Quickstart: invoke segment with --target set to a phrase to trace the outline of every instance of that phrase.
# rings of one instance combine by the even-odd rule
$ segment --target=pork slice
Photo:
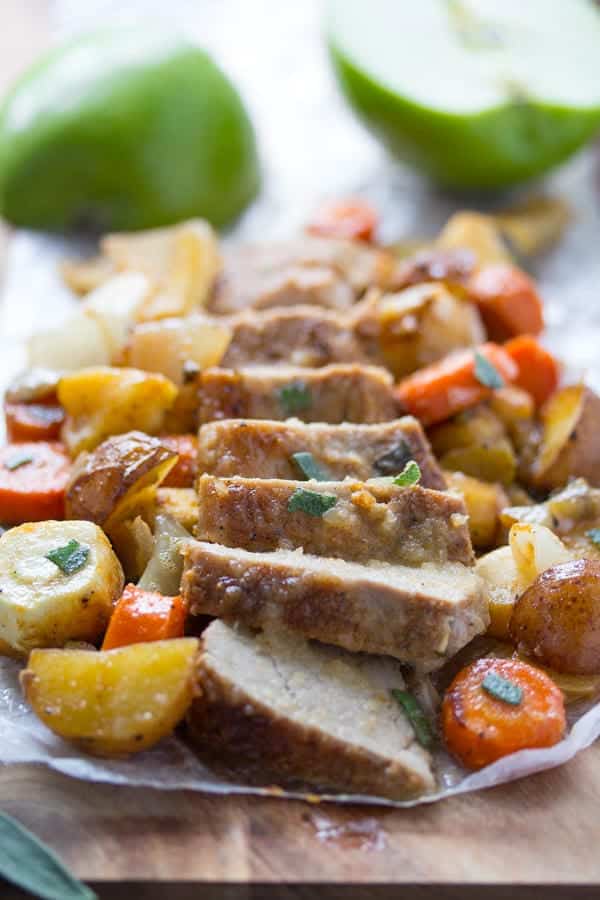
[[[222,478],[204,474],[198,481],[199,516],[195,535],[203,540],[260,552],[302,547],[306,553],[361,562],[375,560],[412,565],[434,561],[440,563],[450,561],[473,565],[474,559],[464,503],[458,496],[418,487],[399,487],[386,480],[363,482],[348,480],[337,482],[305,482],[252,478]],[[292,498],[304,491],[332,498],[335,504],[322,515],[313,516],[295,507]]]
[[[239,418],[279,420],[294,416],[304,421],[336,423],[346,422],[371,423],[394,419],[398,413],[398,405],[393,392],[393,382],[389,373],[382,368],[353,364],[337,364],[311,369],[281,365],[238,369],[210,368],[201,373],[198,379],[198,424],[218,419]]]
[[[476,635],[484,631],[489,623],[488,600],[484,582],[469,568],[459,563],[427,563],[418,568],[379,562],[368,565],[305,554],[300,550],[259,553],[194,540],[185,546],[181,588],[191,616],[206,614],[240,622],[253,628],[279,624],[301,635],[348,649],[391,656],[422,671],[430,671],[438,668]]]
[[[289,308],[274,308],[258,313],[253,310],[224,319],[232,329],[231,341],[221,361],[223,367],[235,368],[281,362],[301,367],[317,367],[339,362],[369,363],[373,361],[355,332],[355,328],[345,315],[313,306],[297,306]]]
[[[389,690],[405,686],[396,662],[367,656],[352,655],[275,630],[256,635],[216,620],[204,631],[198,673],[200,692],[192,705],[187,721],[190,738],[203,757],[242,772],[244,777],[266,784],[281,780],[289,784],[401,799],[432,791],[436,786],[429,754],[416,740],[412,726]]]
[[[302,304],[341,310],[349,308],[369,286],[387,284],[398,265],[390,253],[356,242],[303,236],[293,240],[248,244],[230,249],[224,256],[224,269],[209,304],[209,311],[220,315],[236,313],[248,308],[261,309]]]
[[[310,452],[318,464],[330,473],[332,480],[341,480],[347,476],[360,480],[399,474],[411,458],[420,465],[422,486],[442,490],[446,489],[446,483],[419,421],[408,415],[389,422],[369,425],[305,423],[295,420],[279,421],[257,420],[225,420],[208,423],[200,427],[198,451],[199,471],[222,476],[240,475],[246,477],[277,478],[292,480],[298,478],[298,469],[292,457],[297,452]]]

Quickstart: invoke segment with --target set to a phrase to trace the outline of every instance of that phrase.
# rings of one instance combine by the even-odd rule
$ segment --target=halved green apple
[[[358,114],[394,154],[446,185],[473,188],[497,188],[528,179],[561,162],[582,146],[600,126],[600,8],[591,0],[418,0],[328,0],[327,33],[332,59],[343,90]]]

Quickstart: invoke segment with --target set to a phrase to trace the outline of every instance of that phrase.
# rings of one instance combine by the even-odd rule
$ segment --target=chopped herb
[[[34,461],[33,458],[30,454],[20,453],[21,454],[16,454],[8,459],[4,464],[5,468],[11,471],[15,470]]]
[[[586,536],[596,545],[600,545],[600,528],[594,528],[586,532]]]
[[[407,441],[400,439],[397,443],[392,446],[388,451],[376,459],[373,465],[374,470],[379,474],[385,476],[394,475],[402,470],[405,466],[412,458],[412,451]]]
[[[292,455],[292,459],[306,479],[309,480],[326,481],[331,480],[329,475],[325,470],[314,458],[311,452],[299,452]]]
[[[80,570],[86,565],[90,551],[89,547],[81,544],[73,538],[67,544],[49,552],[45,557],[54,563],[65,575],[70,575]]]
[[[480,384],[491,389],[499,389],[505,387],[505,381],[493,364],[480,352],[476,350],[475,355],[475,368],[474,373],[477,380]]]
[[[48,900],[98,900],[97,895],[73,875],[50,849],[17,821],[4,813],[0,813],[0,877],[30,894]]]
[[[415,485],[420,481],[421,475],[419,464],[412,460],[407,462],[402,472],[393,479],[394,484],[400,486],[410,486]]]
[[[492,697],[513,706],[521,705],[523,694],[521,687],[509,680],[505,679],[493,672],[489,672],[485,677],[482,683],[482,688]]]
[[[418,701],[413,694],[407,691],[396,689],[391,689],[390,693],[402,708],[413,728],[418,742],[425,748],[430,748],[433,743],[433,736],[430,724],[423,710]]]
[[[310,390],[304,382],[300,381],[296,381],[282,387],[278,393],[280,403],[285,413],[290,416],[296,413],[310,408],[312,401]]]
[[[315,517],[321,517],[336,504],[337,498],[333,495],[297,488],[288,501],[288,512],[301,511],[308,515]]]

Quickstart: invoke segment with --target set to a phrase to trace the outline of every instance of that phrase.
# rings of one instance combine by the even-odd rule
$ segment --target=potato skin
[[[131,489],[141,490],[160,472],[166,475],[169,469],[176,461],[176,453],[165,446],[157,439],[138,431],[111,437],[98,446],[93,452],[82,454],[75,465],[67,488],[65,501],[66,517],[70,519],[85,519],[101,525],[113,514],[119,503]]]
[[[600,562],[587,559],[578,559],[554,566],[541,573],[516,602],[509,626],[510,634],[519,651],[560,672],[584,675],[600,674]]]
[[[600,397],[588,387],[583,385],[572,385],[562,389],[552,396],[542,411],[543,429],[542,443],[539,455],[531,466],[531,480],[536,487],[551,490],[562,487],[574,476],[584,477],[592,486],[600,486],[600,430],[597,425],[600,420]]]

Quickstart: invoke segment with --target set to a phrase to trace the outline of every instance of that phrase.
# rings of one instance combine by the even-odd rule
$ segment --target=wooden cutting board
[[[600,895],[600,743],[563,768],[485,792],[405,811],[317,806],[272,799],[210,797],[190,792],[164,792],[90,784],[66,778],[37,766],[0,767],[0,809],[12,814],[49,843],[82,878],[94,881],[102,897],[118,898],[251,897],[365,897],[392,896],[415,897],[423,898],[532,896],[529,885],[545,885],[535,896],[568,898]],[[2,0],[0,7],[0,89],[31,59],[47,37],[47,4],[42,0]],[[296,885],[267,895],[264,883]],[[340,887],[349,883],[366,886],[362,892]],[[0,884],[0,897],[18,896]],[[232,890],[218,889],[217,884],[232,886]],[[309,884],[328,885],[315,891]]]

